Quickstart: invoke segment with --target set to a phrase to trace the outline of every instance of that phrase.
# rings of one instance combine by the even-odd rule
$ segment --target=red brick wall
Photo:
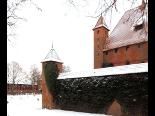
[[[51,109],[55,107],[54,103],[53,102],[53,96],[49,93],[46,85],[44,73],[43,68],[43,66],[47,63],[49,62],[43,62],[42,65],[42,108],[44,108]],[[59,73],[62,72],[62,63],[58,63],[54,62],[57,64],[59,71]]]
[[[101,63],[111,63],[115,66],[124,65],[126,65],[127,61],[131,64],[138,63],[147,62],[148,60],[148,42],[143,42],[145,43],[141,43],[130,45],[128,47],[126,46],[118,48],[117,47],[117,51],[116,53],[116,49],[114,49],[106,51],[103,52],[103,62]],[[108,52],[108,54],[105,53]]]
[[[20,84],[7,84],[7,94],[19,94],[32,93],[40,93],[40,91],[38,85],[34,85]]]
[[[62,63],[57,63],[57,66],[60,74],[62,71]]]
[[[92,30],[94,31],[94,68],[100,68],[103,61],[103,55],[102,51],[104,46],[103,46],[105,43],[105,41],[108,36],[108,30],[106,28],[102,27]]]
[[[42,108],[45,108],[50,109],[54,108],[53,97],[52,96],[48,91],[46,84],[44,75],[44,71],[42,71]]]

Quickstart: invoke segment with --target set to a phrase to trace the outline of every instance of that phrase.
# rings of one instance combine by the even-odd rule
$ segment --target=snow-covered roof
[[[52,48],[49,52],[45,58],[42,62],[53,61],[61,63],[63,63],[54,49]]]
[[[104,27],[109,30],[107,24],[106,24],[104,19],[102,15],[101,15],[96,24],[94,28],[93,29],[99,28],[100,27]]]
[[[104,51],[120,47],[129,45],[143,42],[147,42],[148,40],[147,33],[148,35],[147,29],[148,31],[148,26],[147,11],[148,13],[147,5],[144,11],[144,12],[142,10],[138,7],[134,8],[130,10],[126,11],[118,23],[109,36],[106,40],[104,47]],[[145,27],[136,31],[134,29],[136,25],[141,24],[143,23],[144,20],[144,26]],[[143,12],[144,13],[144,17],[143,14]]]
[[[113,75],[126,74],[135,73],[148,72],[148,63],[140,63],[138,64],[125,65],[121,66],[110,67],[97,69],[93,69],[89,71],[74,72],[62,73],[59,75],[58,79],[74,78],[88,77],[99,76]]]

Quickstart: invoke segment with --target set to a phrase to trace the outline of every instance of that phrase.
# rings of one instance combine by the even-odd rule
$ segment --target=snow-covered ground
[[[7,116],[107,116],[109,115],[99,114],[86,113],[78,112],[68,111],[60,110],[52,109],[54,110],[42,109],[42,96],[40,95],[13,95],[15,96],[11,95],[7,95],[7,102],[8,100],[7,107]]]

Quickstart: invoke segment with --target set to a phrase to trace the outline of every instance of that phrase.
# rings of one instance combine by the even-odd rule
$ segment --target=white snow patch
[[[99,114],[85,113],[81,112],[67,111],[55,109],[50,110],[46,109],[42,109],[42,95],[13,95],[15,96],[11,95],[7,95],[7,102],[8,100],[7,107],[7,116],[107,116],[109,115]]]

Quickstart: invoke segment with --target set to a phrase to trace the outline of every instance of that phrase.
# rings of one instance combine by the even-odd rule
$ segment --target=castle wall
[[[69,110],[76,111],[93,113],[110,114],[116,116],[147,116],[148,111],[147,107],[148,107],[147,101],[148,103],[148,73],[146,72],[144,73],[127,74],[117,75],[105,76],[81,78],[75,78],[61,79],[57,80],[56,85],[56,90],[54,96],[54,101],[56,108],[64,110]]]
[[[7,94],[21,94],[32,93],[36,93],[36,94],[41,92],[38,85],[34,85],[22,84],[7,84]]]
[[[105,67],[107,67],[103,65],[105,64],[109,64],[110,63],[114,65],[112,66],[116,66],[130,64],[140,63],[147,62],[148,60],[148,42],[142,42],[144,43],[140,43],[131,45],[118,48],[109,50],[108,51],[104,51],[103,54],[103,59],[102,66],[99,68]]]

